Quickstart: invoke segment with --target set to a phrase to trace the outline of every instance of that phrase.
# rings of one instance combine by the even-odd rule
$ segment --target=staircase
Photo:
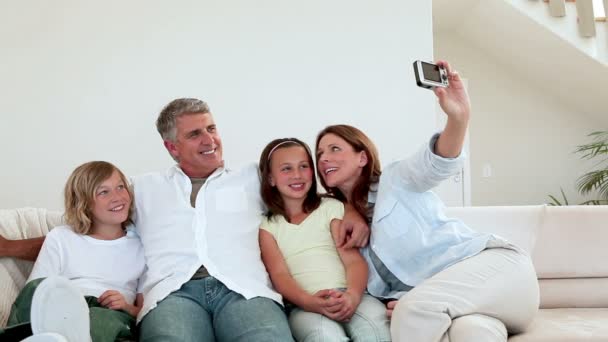
[[[579,30],[581,36],[586,37],[593,37],[596,35],[595,22],[597,21],[606,22],[605,12],[596,15],[594,5],[597,1],[598,5],[603,6],[602,9],[608,8],[608,0],[580,0],[577,2],[573,0],[544,0],[548,5],[550,15],[554,17],[565,17],[567,13],[566,2],[575,3],[576,5],[577,22]]]
[[[592,7],[592,0],[579,0],[573,1],[553,0],[433,0],[434,31],[447,30],[465,39],[495,59],[497,63],[506,65],[518,71],[524,77],[537,86],[542,87],[562,98],[571,98],[572,102],[581,112],[601,118],[601,122],[606,122],[608,115],[608,25],[605,18],[596,19]],[[602,0],[605,8],[608,8],[608,0]]]
[[[594,0],[548,0],[542,1],[520,0],[507,1],[532,19],[544,26],[563,39],[567,41],[591,57],[608,66],[608,32],[606,20],[603,12],[598,19],[594,11],[593,4]],[[608,0],[602,0],[597,3],[603,4],[604,8],[608,8]]]

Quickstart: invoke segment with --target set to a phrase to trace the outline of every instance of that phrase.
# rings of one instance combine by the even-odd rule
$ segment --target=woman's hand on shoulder
[[[339,221],[339,228],[334,236],[336,247],[352,248],[356,247],[361,248],[366,246],[369,239],[370,231],[367,223],[363,217],[350,205],[345,205],[345,211],[343,219]]]

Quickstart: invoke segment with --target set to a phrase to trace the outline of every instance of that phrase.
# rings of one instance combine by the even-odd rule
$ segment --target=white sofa
[[[495,233],[504,237],[531,253],[537,271],[541,293],[541,310],[527,333],[510,337],[511,342],[534,341],[608,341],[608,247],[604,246],[608,241],[608,206],[583,206],[551,207],[541,205],[537,206],[513,206],[448,208],[447,215],[459,218],[476,230]],[[50,228],[61,222],[61,213],[25,207],[24,209],[0,210],[0,233],[10,239],[37,237],[46,234]],[[10,305],[23,285],[33,263],[0,257],[0,326],[5,326]]]
[[[513,342],[536,341],[558,342],[583,341],[608,341],[608,206],[573,206],[555,207],[554,206],[516,206],[449,208],[446,215],[461,219],[475,230],[494,233],[503,236],[529,252],[532,257],[539,281],[540,293],[540,312],[526,333],[513,336],[508,340]]]

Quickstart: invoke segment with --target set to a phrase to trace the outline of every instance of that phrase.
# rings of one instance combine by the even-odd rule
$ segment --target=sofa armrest
[[[45,236],[52,227],[62,224],[62,213],[55,211],[49,211],[45,209],[31,208],[19,208],[21,209],[0,210],[0,234],[6,238],[11,239],[24,239]],[[4,327],[8,318],[11,306],[19,292],[24,286],[33,266],[32,262],[7,258],[0,258],[0,293],[3,293],[0,297],[0,327]]]

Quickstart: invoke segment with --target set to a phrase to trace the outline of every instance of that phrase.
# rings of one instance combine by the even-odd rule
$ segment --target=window
[[[593,4],[594,14],[596,18],[597,19],[601,18],[605,19],[606,17],[606,12],[604,6],[603,0],[593,0]]]

